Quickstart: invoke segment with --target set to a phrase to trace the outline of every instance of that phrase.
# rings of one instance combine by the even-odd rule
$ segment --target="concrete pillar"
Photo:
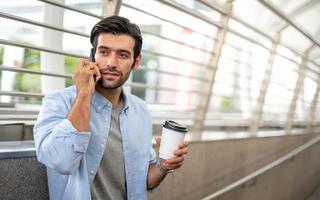
[[[118,15],[119,13],[122,1],[123,0],[103,0],[102,4],[103,8],[102,11],[102,16],[103,18],[114,15]]]
[[[307,65],[309,52],[312,47],[309,47],[304,54],[304,56],[301,64],[299,65],[298,78],[296,82],[296,83],[293,95],[287,115],[285,127],[285,133],[290,135],[292,127],[292,123],[294,119],[296,109],[296,105],[301,89],[303,88],[305,75],[305,70]]]
[[[45,52],[41,52],[41,70],[55,73],[59,73],[64,74],[65,72],[64,60],[64,56]],[[58,51],[62,51],[63,43],[62,38],[63,40],[63,33],[55,31],[48,29],[43,29],[42,40],[42,47],[53,49]],[[58,27],[63,27],[64,10],[61,8],[53,6],[49,4],[44,4],[44,11],[43,22],[46,23],[51,24]],[[41,92],[46,94],[52,91],[61,89],[65,88],[65,80],[57,77],[41,76]],[[53,0],[58,3],[64,4],[64,0]]]
[[[259,96],[257,100],[257,103],[252,115],[252,121],[251,126],[249,132],[250,136],[256,136],[256,133],[260,125],[260,122],[262,117],[263,107],[265,99],[265,98],[272,75],[272,70],[277,48],[279,44],[281,34],[280,30],[276,35],[273,42],[272,46],[270,50],[270,54],[269,59],[267,65],[265,69],[265,74],[263,80],[261,84]]]
[[[201,140],[201,134],[204,128],[204,122],[209,106],[212,90],[215,81],[215,77],[217,70],[220,57],[222,49],[225,39],[227,32],[228,23],[232,13],[232,0],[229,0],[225,6],[225,9],[228,15],[221,15],[220,23],[224,28],[219,29],[217,33],[217,40],[214,44],[213,49],[213,54],[209,61],[209,65],[212,66],[207,68],[204,74],[204,79],[209,81],[203,84],[202,91],[205,95],[201,97],[197,106],[196,109],[193,121],[193,126],[191,129],[192,134],[192,138],[196,140]]]

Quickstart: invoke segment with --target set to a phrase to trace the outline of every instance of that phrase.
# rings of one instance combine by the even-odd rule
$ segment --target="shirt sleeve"
[[[36,123],[34,127],[34,137],[37,156],[39,161],[62,174],[70,174],[77,169],[84,154],[87,150],[90,138],[90,132],[78,132],[67,118],[68,113],[71,109],[72,104],[68,102],[67,97],[61,93],[55,93],[45,97],[42,108],[40,112]]]
[[[152,144],[151,146],[149,160],[149,164],[155,164],[157,161],[157,155],[153,147],[152,148]]]

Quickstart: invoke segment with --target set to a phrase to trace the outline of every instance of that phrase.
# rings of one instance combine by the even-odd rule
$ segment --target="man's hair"
[[[97,41],[100,34],[101,33],[110,33],[116,35],[122,34],[126,34],[134,38],[135,42],[134,49],[134,58],[136,58],[139,54],[140,56],[142,45],[142,38],[140,28],[135,24],[130,22],[129,19],[119,16],[111,16],[103,19],[94,26],[91,32],[90,39],[91,43],[95,50],[97,47]]]

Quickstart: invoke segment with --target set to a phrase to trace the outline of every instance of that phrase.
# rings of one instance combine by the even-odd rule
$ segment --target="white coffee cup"
[[[174,151],[178,149],[179,148],[179,144],[184,140],[185,135],[188,131],[186,126],[181,125],[176,122],[169,120],[167,120],[162,126],[162,131],[160,147],[159,152],[159,157],[163,159],[168,159],[174,157]]]

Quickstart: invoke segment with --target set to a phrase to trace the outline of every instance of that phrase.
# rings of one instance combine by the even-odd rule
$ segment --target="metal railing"
[[[64,4],[59,3],[48,0],[38,0],[38,1],[55,6],[65,9],[79,13],[85,15],[97,18],[102,19],[102,16],[97,15],[90,12],[85,11],[83,10],[68,6]]]
[[[257,45],[269,51],[271,48],[267,46],[257,39],[251,38],[240,32],[229,27],[223,27],[217,22],[200,13],[175,2],[166,0],[158,0],[156,1],[191,16],[204,22],[218,29],[226,29],[229,34],[233,34],[253,44]],[[0,17],[36,26],[74,35],[89,38],[88,34],[42,23],[1,12],[0,13]],[[169,20],[164,17],[156,15],[147,11],[125,3],[123,3],[122,6],[129,8],[175,26],[192,31],[192,32],[203,36],[213,42],[217,41],[216,37],[193,29],[173,20]],[[83,57],[87,58],[87,56],[56,50],[44,47],[39,47],[22,43],[0,39],[0,44],[8,45],[40,51],[52,53],[60,55],[69,56],[78,58]],[[216,67],[205,63],[199,62],[189,59],[185,59],[178,56],[154,51],[144,50],[142,53],[154,55],[158,57],[163,57],[179,61],[187,62],[202,69],[211,68]],[[151,86],[147,84],[134,82],[132,83],[128,83],[127,86],[138,88],[150,89],[154,90],[174,92],[188,92],[193,93],[199,96],[208,94],[202,92],[196,88],[191,90],[185,91],[178,90],[174,88],[170,88],[159,86]],[[209,56],[214,56],[213,52],[197,46],[186,43],[181,44],[181,41],[157,34],[146,30],[142,30],[142,33],[157,37],[162,40],[168,41],[180,45],[196,49]],[[47,72],[13,68],[9,66],[0,66],[0,71],[9,71],[42,75],[65,78],[71,78],[71,75],[65,74],[51,73]],[[173,76],[179,76],[188,78],[205,83],[209,80],[203,76],[185,75],[160,69],[150,69],[142,65],[141,70],[146,72],[150,71]],[[99,19],[103,18],[100,16],[86,11],[62,4],[46,0],[38,0],[38,1],[82,14]],[[249,24],[237,16],[232,15],[231,18],[253,31],[267,40],[273,42],[275,39],[264,32]],[[1,91],[0,95],[35,97],[43,97],[44,94],[28,93],[13,91]],[[223,9],[206,0],[196,0],[206,6],[223,15],[227,14]],[[283,46],[302,58],[306,57],[302,53],[297,51],[291,47],[280,43]],[[250,54],[250,52],[227,42],[223,45],[228,45],[236,50]],[[277,14],[295,28],[303,32],[303,30],[296,26],[288,19],[275,11],[276,15]],[[277,52],[276,55],[280,56],[298,65],[301,64],[287,56]],[[236,59],[229,58],[227,59],[233,61],[236,63],[241,63]],[[307,69],[319,75],[320,73],[315,71],[308,67]],[[318,64],[311,60],[308,61],[320,68]],[[310,35],[308,38],[314,43],[313,39]],[[240,87],[234,86],[235,90]],[[250,79],[250,76],[244,78]],[[214,93],[216,95],[220,94]]]

